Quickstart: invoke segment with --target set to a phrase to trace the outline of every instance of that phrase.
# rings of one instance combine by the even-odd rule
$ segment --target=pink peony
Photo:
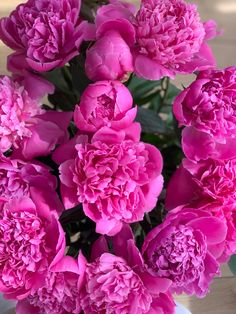
[[[171,211],[163,223],[152,230],[145,239],[142,250],[143,255],[149,271],[152,275],[165,278],[172,280],[172,291],[178,293],[186,293],[190,295],[196,294],[199,297],[204,297],[207,293],[209,289],[209,285],[214,277],[220,274],[219,265],[216,260],[216,256],[218,253],[218,247],[225,243],[227,228],[224,222],[203,210],[188,208],[184,208],[180,207]]]
[[[183,132],[183,149],[187,157],[190,159],[196,160],[212,158],[217,159],[228,159],[236,157],[235,151],[236,145],[236,113],[235,109],[236,99],[236,85],[235,81],[236,75],[236,67],[230,67],[223,70],[214,70],[200,73],[196,81],[192,84],[180,94],[179,94],[174,103],[174,113],[176,118],[179,122],[180,126],[186,126]]]
[[[50,174],[50,168],[36,161],[27,162],[19,160],[10,159],[0,155],[0,198],[7,200],[14,198],[18,198],[24,196],[30,197],[30,191],[31,187],[33,187],[40,190],[45,189],[51,191],[51,198],[57,198],[57,194],[55,192],[57,185],[57,181],[56,177]]]
[[[129,91],[124,85],[117,81],[102,81],[88,86],[82,95],[80,101],[79,106],[76,107],[74,114],[74,120],[77,127],[83,131],[96,132],[100,128],[104,126],[111,127],[118,130],[129,126],[135,118],[137,112],[137,108],[132,108],[133,102],[132,96]]]
[[[20,56],[26,60],[30,68],[36,71],[43,72],[51,70],[56,67],[60,67],[67,63],[70,59],[79,54],[78,49],[82,41],[93,37],[91,33],[90,27],[86,22],[82,22],[79,18],[81,0],[29,0],[25,3],[20,5],[11,13],[10,17],[4,18],[0,20],[0,37],[6,45],[13,49],[15,53],[11,55],[11,62]]]
[[[198,200],[204,201],[209,203],[212,202],[216,202],[220,205],[223,205],[235,203],[236,199],[236,159],[228,160],[214,160],[210,159],[196,163],[186,159],[184,159],[182,164],[173,175],[168,185],[167,191],[166,204],[167,209],[171,209],[183,204]]]
[[[101,129],[93,136],[89,144],[87,137],[81,136],[78,143],[75,147],[75,154],[73,158],[68,160],[61,164],[60,169],[61,191],[64,202],[66,208],[74,206],[79,203],[82,203],[85,214],[97,223],[96,232],[104,234],[113,235],[120,231],[123,222],[129,223],[138,221],[143,219],[144,213],[152,210],[155,206],[163,185],[163,179],[161,174],[162,168],[162,158],[158,149],[151,145],[139,141],[140,129],[136,129],[135,123],[133,132],[136,137],[136,141],[129,139],[124,131],[114,131],[105,127]]]
[[[62,258],[65,250],[65,240],[64,233],[58,221],[57,208],[57,201],[54,205],[52,200],[48,199],[49,195],[42,193],[32,189],[31,192],[31,200],[27,197],[23,197],[11,200],[6,202],[2,200],[0,202],[1,211],[0,216],[0,258],[1,262],[0,267],[0,291],[4,294],[5,298],[21,300],[37,289],[44,285],[45,277],[49,269]]]
[[[215,24],[212,20],[205,24],[201,23],[199,15],[197,11],[196,5],[187,3],[182,0],[168,0],[164,1],[158,0],[142,0],[141,7],[136,16],[136,34],[137,44],[134,63],[135,71],[137,75],[146,79],[157,80],[165,76],[173,78],[178,73],[191,73],[197,70],[203,70],[210,67],[214,67],[215,63],[213,55],[205,41],[213,37],[216,32],[214,29]]]
[[[68,138],[67,127],[71,118],[71,112],[67,113],[51,111],[45,111],[40,108],[41,103],[37,97],[41,96],[46,92],[52,91],[49,85],[42,81],[40,81],[33,76],[23,78],[22,82],[24,85],[19,84],[19,78],[13,80],[9,77],[5,76],[0,78],[0,151],[5,152],[11,148],[15,151],[17,150],[17,156],[27,159],[31,159],[37,156],[50,154],[48,153],[55,148],[56,144],[61,143]],[[42,88],[40,92],[35,91],[35,86],[31,84],[36,81],[39,83],[39,87]]]
[[[93,81],[106,80],[126,80],[129,72],[133,72],[133,58],[129,47],[119,33],[115,31],[108,31],[104,36],[97,40],[95,44],[89,49],[87,51],[85,67],[87,76]]]
[[[83,275],[85,267],[85,260],[81,254],[80,255],[77,263],[72,257],[68,256],[63,257],[56,265],[53,270],[48,272],[44,287],[40,288],[25,299],[18,302],[16,309],[16,314],[68,314],[77,314],[81,313],[79,294],[79,288]]]
[[[166,206],[169,211],[179,205],[188,204],[192,207],[201,209],[211,213],[214,216],[219,218],[227,224],[227,235],[225,243],[219,249],[218,260],[226,262],[232,254],[236,253],[236,208],[235,204],[236,198],[236,161],[235,159],[223,161],[224,160],[210,160],[195,163],[188,160],[184,160],[182,165],[177,170],[172,177],[167,187]]]
[[[174,313],[174,303],[169,294],[168,289],[171,282],[167,279],[155,278],[145,272],[144,265],[141,255],[136,247],[129,227],[125,226],[122,230],[112,241],[115,255],[109,253],[108,246],[104,237],[99,238],[95,243],[93,249],[93,258],[90,264],[88,264],[85,273],[85,284],[81,293],[81,305],[85,314],[91,314],[114,313],[119,314],[123,313],[142,314],[144,313],[149,314],[157,313],[170,314]]]
[[[98,10],[95,21],[96,29],[96,42],[87,52],[85,67],[87,76],[93,81],[106,80],[125,80],[129,77],[129,72],[133,72],[133,57],[130,49],[134,46],[135,40],[135,29],[133,25],[134,19],[134,9],[132,5],[118,1],[112,1],[112,3],[100,7]]]

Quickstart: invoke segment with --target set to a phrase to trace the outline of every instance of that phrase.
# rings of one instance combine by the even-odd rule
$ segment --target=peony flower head
[[[171,211],[168,215],[163,223],[152,230],[147,236],[144,242],[142,252],[149,271],[152,275],[172,280],[172,291],[178,293],[196,294],[199,297],[204,297],[207,293],[209,289],[209,285],[214,277],[220,274],[219,265],[216,260],[218,252],[218,247],[225,243],[227,227],[221,219],[214,217],[208,212],[194,208],[184,208],[180,207]]]
[[[124,131],[114,131],[108,128],[104,127],[94,135],[90,144],[85,137],[81,137],[80,142],[75,147],[75,157],[66,161],[60,165],[61,192],[64,202],[66,208],[74,206],[79,203],[83,203],[83,208],[86,215],[96,222],[97,226],[96,230],[100,233],[112,235],[120,231],[123,222],[129,223],[142,220],[144,213],[150,211],[155,207],[157,199],[162,189],[163,179],[161,174],[162,168],[162,158],[158,149],[152,145],[141,142],[138,142],[140,130],[133,129],[138,140],[129,139]],[[136,128],[136,123],[131,127]]]
[[[28,93],[26,89],[19,84],[13,80],[6,76],[0,78],[0,139],[0,150],[4,152],[11,148],[12,145],[16,147],[19,145],[19,141],[26,137],[30,137],[32,133],[31,134],[30,127],[30,118],[36,115],[44,113],[40,107],[39,102],[31,98]]]
[[[16,51],[10,58],[19,58],[19,55],[26,59],[29,67],[36,71],[43,72],[51,70],[56,67],[62,66],[79,53],[78,49],[82,41],[92,36],[90,29],[86,22],[82,22],[79,18],[81,0],[29,0],[25,3],[20,5],[11,13],[10,17],[4,18],[0,20],[0,37],[6,45]]]
[[[128,127],[132,123],[135,118],[137,110],[136,108],[132,108],[133,102],[132,96],[127,88],[123,84],[118,81],[102,81],[89,85],[81,96],[79,106],[76,107],[74,114],[74,121],[79,130],[94,132],[105,126],[111,127],[119,130]]]
[[[12,148],[16,158],[31,159],[35,157],[48,155],[54,149],[57,144],[62,143],[68,138],[67,128],[72,115],[70,112],[66,112],[46,111],[41,108],[41,103],[39,99],[48,92],[52,91],[51,86],[33,75],[22,78],[12,79],[6,76],[0,78],[0,151],[3,153]],[[35,84],[42,89],[36,92]]]
[[[57,198],[55,191],[57,186],[57,181],[56,177],[50,174],[50,168],[36,161],[27,162],[19,160],[10,159],[0,155],[0,198],[7,200],[14,198],[18,198],[24,196],[30,197],[30,188],[34,187],[37,189],[47,189],[51,191],[51,196],[53,199],[53,195]]]
[[[136,74],[147,79],[157,80],[165,76],[174,77],[176,73],[191,73],[197,70],[201,70],[215,66],[214,58],[210,49],[204,41],[213,36],[214,32],[212,23],[204,25],[200,20],[199,14],[197,11],[196,5],[187,3],[183,0],[169,0],[165,1],[157,0],[142,0],[141,7],[136,16],[136,34],[137,44],[134,65]]]
[[[236,199],[236,159],[228,160],[218,160],[210,159],[196,163],[184,158],[181,166],[176,171],[173,175],[168,185],[167,190],[166,205],[168,209],[172,209],[175,207],[198,200],[204,201],[209,203],[216,202],[220,205],[233,204]]]
[[[81,311],[79,295],[79,285],[84,272],[86,262],[81,253],[79,254],[78,262],[70,256],[64,256],[47,275],[44,286],[28,296],[26,299],[18,302],[16,309],[16,314],[33,314],[31,313],[40,314],[79,314]]]
[[[1,262],[0,267],[0,290],[6,298],[21,300],[40,287],[44,285],[45,277],[48,270],[57,262],[62,258],[65,248],[65,240],[64,233],[58,221],[58,216],[56,212],[58,204],[49,199],[50,208],[43,193],[36,190],[31,192],[31,199],[27,197],[23,197],[11,200],[6,202],[1,200],[0,205],[1,209],[0,216],[0,258]]]
[[[185,153],[188,158],[196,160],[212,158],[217,159],[228,159],[235,157],[234,148],[236,144],[236,116],[235,112],[236,94],[236,86],[235,82],[236,72],[236,67],[230,67],[223,70],[216,70],[201,72],[194,83],[193,83],[178,96],[174,103],[174,113],[176,118],[179,122],[180,126],[187,126],[183,133],[183,148]]]
[[[236,164],[235,159],[229,160],[208,160],[196,163],[189,160],[185,159],[182,164],[173,175],[167,187],[166,206],[169,211],[179,205],[187,204],[192,207],[201,209],[224,221],[227,226],[227,234],[226,241],[219,248],[218,259],[220,262],[224,262],[228,260],[230,256],[236,252],[236,247],[235,243],[236,237],[236,229],[235,184]]]
[[[124,80],[128,77],[128,73],[133,71],[133,58],[129,47],[125,41],[118,32],[110,30],[106,34],[97,40],[93,46],[87,50],[85,68],[87,76],[93,81],[106,80]]]
[[[111,1],[110,4],[101,6],[98,10],[95,21],[96,31],[96,42],[87,52],[85,67],[87,76],[93,81],[106,80],[125,80],[129,77],[129,72],[133,72],[133,58],[131,50],[135,43],[135,29],[133,25],[134,19],[134,7],[132,5],[118,1]]]
[[[92,252],[92,261],[87,266],[85,273],[85,283],[81,293],[81,305],[85,314],[118,313],[116,314],[127,313],[140,314],[149,313],[147,314],[156,313],[170,314],[174,313],[174,304],[168,293],[168,289],[170,284],[169,280],[155,278],[145,272],[142,258],[137,248],[134,243],[129,227],[125,226],[122,230],[116,237],[112,239],[114,254],[109,253],[107,244],[105,238],[101,237],[95,243]]]

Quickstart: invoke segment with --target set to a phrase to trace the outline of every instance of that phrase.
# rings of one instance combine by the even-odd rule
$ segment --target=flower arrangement
[[[208,41],[221,34],[214,21],[201,21],[196,5],[180,0],[142,0],[138,9],[131,3],[116,0],[29,0],[16,8],[9,16],[0,20],[0,39],[14,51],[8,57],[7,67],[12,76],[0,76],[0,291],[5,298],[17,301],[16,314],[114,314],[174,314],[176,309],[172,293],[194,295],[201,298],[208,293],[213,279],[220,274],[220,265],[236,253],[236,66],[218,70]],[[181,92],[171,81],[176,74],[196,73],[195,81]],[[229,263],[233,269],[236,261],[234,256]]]

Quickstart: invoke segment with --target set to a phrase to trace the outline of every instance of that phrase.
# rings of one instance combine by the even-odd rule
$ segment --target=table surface
[[[236,38],[235,34],[236,26],[236,0],[196,0],[191,2],[197,3],[203,20],[212,19],[216,20],[220,28],[224,29],[224,35],[215,39],[211,44],[212,47],[220,68],[232,65],[235,65],[236,53]],[[207,297],[203,299],[196,299],[195,297],[181,296],[175,297],[179,302],[183,304],[194,314],[236,314],[236,278],[233,278],[226,264],[222,266],[222,277],[215,279]],[[0,0],[0,17],[8,15],[10,11],[14,9],[16,5],[26,1],[22,0]],[[6,74],[6,58],[10,51],[0,40],[0,74]],[[182,84],[187,85],[192,79],[192,75],[188,76],[179,76],[175,84],[180,85]],[[134,0],[133,2],[139,3]]]

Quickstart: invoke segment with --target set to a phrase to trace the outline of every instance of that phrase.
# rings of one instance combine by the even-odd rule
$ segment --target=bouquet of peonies
[[[14,51],[8,57],[8,69],[13,75],[0,77],[0,289],[6,299],[17,300],[16,314],[97,314],[174,314],[176,305],[172,293],[205,296],[214,277],[220,275],[220,263],[225,262],[236,252],[236,66],[218,70],[208,41],[220,34],[214,21],[201,22],[196,6],[181,0],[142,0],[139,9],[130,3],[114,0],[29,0],[16,8],[9,16],[0,20],[0,39]],[[196,73],[196,80],[181,92],[170,81],[176,74]]]

